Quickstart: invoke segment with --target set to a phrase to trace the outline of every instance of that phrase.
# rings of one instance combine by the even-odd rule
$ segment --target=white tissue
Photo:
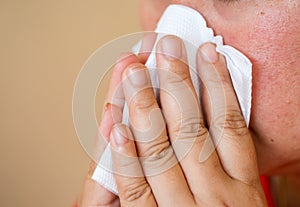
[[[249,125],[251,104],[252,80],[252,64],[242,53],[230,46],[223,45],[223,41],[221,36],[214,36],[213,30],[211,28],[207,28],[206,22],[199,12],[193,9],[182,5],[170,5],[163,14],[159,22],[155,31],[158,35],[156,42],[162,37],[168,34],[175,35],[192,44],[185,44],[190,68],[196,70],[196,56],[197,48],[206,42],[211,42],[217,44],[217,51],[225,56],[228,68],[235,91],[247,126]],[[110,191],[116,194],[118,193],[116,184],[112,173],[112,164],[110,146],[108,145],[100,160],[92,178]],[[197,74],[191,71],[191,77],[198,96],[199,98],[199,80]],[[155,68],[156,64],[155,53],[151,53],[146,64],[147,68]],[[152,83],[154,88],[159,88],[158,76],[154,71],[151,74]],[[125,105],[123,115],[123,123],[129,125],[129,118],[127,105]]]

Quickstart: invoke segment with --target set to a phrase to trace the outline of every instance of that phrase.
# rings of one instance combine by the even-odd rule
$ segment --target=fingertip
[[[225,81],[222,79],[227,79],[229,74],[228,73],[226,61],[225,56],[220,53],[217,51],[217,47],[214,43],[208,42],[199,47],[197,54],[197,69],[201,80],[205,82],[205,81],[214,80],[217,82],[223,83]]]
[[[121,53],[116,63],[116,69],[121,68],[119,67],[125,65],[123,64],[128,64],[129,62],[129,64],[133,62],[138,62],[139,60],[138,58],[134,53],[130,52],[124,52],[122,53]]]
[[[111,132],[110,136],[111,140],[111,144],[115,147],[117,147],[125,145],[127,142],[128,144],[129,138],[128,140],[129,135],[128,135],[129,133],[126,126],[122,124],[115,124],[112,129]]]
[[[148,58],[152,52],[157,37],[157,33],[153,32],[148,32],[143,36],[142,41],[141,47],[139,52],[138,57],[141,63],[145,64],[148,59]]]
[[[137,57],[138,57],[139,61],[144,64],[146,64],[147,61],[151,53],[152,52],[142,52],[144,53],[139,53]]]
[[[124,52],[126,53],[121,53],[115,64],[114,71],[115,72],[120,72],[126,68],[126,66],[127,66],[130,61],[130,63],[135,60],[135,55],[133,53],[129,52]]]
[[[144,79],[146,78],[148,79],[147,69],[145,65],[141,63],[134,63],[127,65],[127,66],[123,72],[122,75],[122,80],[124,81],[132,76],[132,77],[136,75],[133,74],[144,74]]]
[[[122,74],[127,67],[127,66],[131,64],[138,63],[140,62],[139,58],[134,54],[130,52],[124,52],[126,53],[122,53],[116,62],[116,64],[113,71],[112,78],[113,82],[116,83],[117,83],[121,81]]]
[[[204,44],[200,47],[199,48],[198,53],[198,57],[202,60],[208,63],[214,64],[214,63],[218,62],[219,58],[219,55],[216,50],[216,45],[212,43],[209,42]]]
[[[181,59],[181,58],[185,56],[185,48],[183,42],[179,37],[172,35],[166,35],[159,40],[157,46],[157,52],[161,55],[169,60]]]
[[[135,54],[128,52],[126,53],[122,53],[119,59],[116,63],[113,70],[112,69],[112,74],[109,85],[109,89],[106,98],[106,102],[112,102],[122,108],[123,108],[123,91],[121,85],[122,79],[122,75],[127,66],[134,63],[138,63],[140,61],[139,60]],[[114,101],[117,101],[117,103],[114,103]]]

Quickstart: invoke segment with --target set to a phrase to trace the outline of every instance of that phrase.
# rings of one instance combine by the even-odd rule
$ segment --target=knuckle
[[[208,140],[206,139],[210,139],[208,130],[206,129],[208,128],[203,128],[201,127],[198,132],[197,137],[197,142],[204,146],[205,142]]]
[[[245,122],[243,117],[240,112],[241,111],[234,111],[230,113],[225,117],[227,117],[224,125],[225,133],[226,131],[229,135],[236,136],[244,136],[248,134],[248,130]]]
[[[205,121],[202,119],[200,119],[199,125],[198,136],[202,137],[206,137],[208,134],[208,130],[205,125]]]
[[[199,117],[191,117],[191,118],[184,120],[186,121],[181,121],[181,123],[177,123],[175,124],[171,127],[171,131],[169,131],[169,135],[171,138],[172,142],[172,146],[179,162],[180,161],[191,151],[194,145],[203,146],[208,136],[208,131],[206,127],[205,128],[204,120]]]
[[[132,204],[140,199],[145,196],[149,196],[151,194],[151,190],[145,180],[143,180],[137,183],[135,182],[131,182],[127,184],[126,189],[125,187],[121,195],[122,198],[120,199],[124,202],[121,203],[128,204],[124,206],[126,206]]]
[[[156,175],[163,172],[167,170],[173,166],[177,163],[177,159],[174,153],[174,151],[170,144],[164,144],[162,148],[162,145],[158,146],[148,147],[147,155],[143,157],[139,158],[144,170],[144,174],[147,176],[151,176]]]
[[[196,137],[199,138],[205,138],[208,133],[208,132],[207,128],[206,128],[203,120],[198,117],[193,117],[195,118],[190,118],[185,121],[182,121],[174,127],[171,133],[170,132],[171,136],[174,136],[175,140],[186,142],[190,142],[192,141],[194,142]]]
[[[227,110],[227,112],[217,118],[216,123],[221,127],[224,132],[225,135],[229,136],[238,137],[247,135],[249,132],[246,125],[245,121],[240,111],[238,110],[232,109],[234,110]]]
[[[130,101],[130,105],[132,106],[132,109],[139,111],[149,110],[149,109],[157,107],[157,103],[153,93],[152,88],[146,88],[148,89],[143,89],[143,90],[134,95]]]
[[[142,153],[144,157],[151,157],[154,159],[159,159],[163,157],[164,157],[165,152],[167,151],[170,146],[169,142],[167,139],[163,139],[159,138],[158,139],[147,143],[143,144],[143,153]]]

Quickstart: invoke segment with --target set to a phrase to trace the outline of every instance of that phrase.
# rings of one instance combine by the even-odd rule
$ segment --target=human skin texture
[[[222,35],[224,39],[224,43],[235,47],[247,56],[253,64],[253,94],[250,126],[250,130],[254,141],[257,153],[259,168],[261,174],[271,175],[278,174],[300,174],[300,0],[221,0],[141,0],[140,5],[140,17],[142,26],[144,30],[153,30],[162,13],[168,4],[182,4],[193,8],[200,12],[206,20],[209,27],[213,28],[216,35]]]

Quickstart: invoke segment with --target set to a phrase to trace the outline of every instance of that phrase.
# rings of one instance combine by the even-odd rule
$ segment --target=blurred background
[[[53,0],[0,0],[0,95],[1,99],[0,106],[0,157],[1,161],[0,172],[0,206],[11,207],[24,206],[32,207],[36,206],[51,207],[70,206],[74,203],[80,192],[84,177],[87,172],[90,160],[78,141],[73,125],[72,114],[72,99],[73,87],[77,76],[86,59],[98,48],[105,43],[124,34],[140,31],[138,16],[138,0],[125,1],[121,0],[104,1],[94,0]]]

